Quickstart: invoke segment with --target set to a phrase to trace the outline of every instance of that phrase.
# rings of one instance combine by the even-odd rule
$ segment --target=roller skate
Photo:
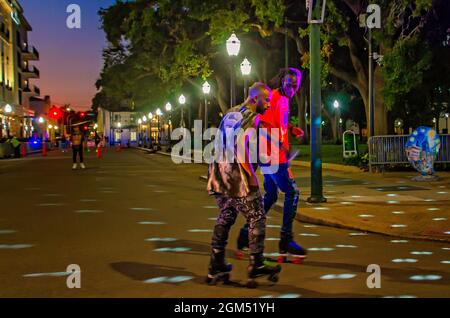
[[[281,233],[279,245],[279,254],[277,259],[278,263],[287,263],[290,256],[292,258],[291,262],[294,264],[301,264],[307,256],[307,253],[305,249],[296,243],[293,239],[293,233]]]
[[[278,282],[279,278],[279,274],[281,271],[281,266],[279,265],[273,266],[264,258],[262,253],[258,254],[252,254],[250,257],[250,264],[248,267],[248,277],[247,288],[256,288],[258,285],[256,278],[267,276],[267,278],[270,282],[274,283]]]
[[[237,242],[237,249],[235,253],[236,258],[242,261],[245,257],[245,253],[248,252],[249,244],[249,233],[248,228],[249,227],[245,226],[240,230],[240,233]]]
[[[211,258],[209,268],[209,272],[206,279],[206,283],[210,285],[215,285],[220,282],[227,284],[230,282],[230,273],[232,269],[232,265],[225,262],[225,251],[212,251]]]

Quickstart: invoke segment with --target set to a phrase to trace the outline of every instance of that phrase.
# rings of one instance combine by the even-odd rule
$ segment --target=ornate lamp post
[[[165,108],[167,112],[169,120],[168,121],[168,131],[167,142],[169,146],[170,149],[171,145],[171,132],[172,128],[171,117],[172,106],[170,102],[168,102],[165,106]]]
[[[236,102],[235,81],[235,68],[234,61],[235,63],[235,58],[239,53],[241,44],[235,33],[234,32],[226,42],[226,46],[228,54],[229,55],[231,60],[230,81],[230,107],[231,107],[235,106]]]
[[[335,110],[335,117],[336,131],[337,139],[336,137],[336,142],[339,143],[340,137],[340,129],[339,125],[340,113],[340,105],[338,101],[336,99],[333,104],[333,106]]]
[[[205,102],[205,124],[204,129],[207,130],[208,128],[208,114],[207,99],[207,95],[209,95],[211,90],[211,86],[210,85],[206,80],[202,87],[202,89],[204,94]]]
[[[182,94],[179,98],[179,103],[181,106],[181,116],[180,127],[183,128],[185,127],[184,116],[184,106],[186,102],[186,99],[184,95]]]
[[[153,115],[151,112],[148,114],[149,124],[149,147],[150,149],[153,145],[152,134],[152,125]]]
[[[243,76],[244,80],[244,99],[248,98],[247,97],[247,78],[250,74],[251,73],[252,65],[247,58],[245,58],[240,67],[241,68],[241,72]]]
[[[159,107],[156,111],[158,127],[158,131],[157,142],[158,148],[160,145],[160,118],[162,115],[163,114],[161,110],[160,109]]]
[[[139,146],[143,145],[142,144],[142,119],[138,119],[138,126],[139,142]]]

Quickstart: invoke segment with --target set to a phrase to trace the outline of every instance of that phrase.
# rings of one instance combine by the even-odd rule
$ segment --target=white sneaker
[[[80,163],[81,169],[85,169],[86,168],[84,164],[85,163]]]
[[[75,164],[77,163],[73,164],[72,169],[75,170],[77,169],[77,164]]]

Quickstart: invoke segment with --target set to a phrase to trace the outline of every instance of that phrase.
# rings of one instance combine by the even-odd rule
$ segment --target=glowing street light
[[[118,124],[117,122],[117,127],[120,128],[122,127],[120,126],[122,126],[120,122]]]
[[[142,119],[138,119],[138,124],[141,125],[142,123]]]
[[[147,117],[144,115],[142,119],[142,123],[143,121],[144,123],[147,121]]]
[[[46,122],[45,121],[43,117],[39,117],[38,120],[38,122],[42,124],[42,123]]]
[[[6,113],[11,113],[12,111],[12,106],[8,104],[4,107],[5,114]]]
[[[49,124],[51,125],[48,125],[48,128],[51,129],[53,128],[53,125]]]
[[[340,105],[338,101],[336,99],[333,104],[334,108],[337,109],[341,106]]]
[[[167,112],[171,112],[172,108],[172,106],[170,102],[168,102],[165,106],[165,108]]]
[[[151,120],[153,119],[153,114],[150,112],[148,115],[148,119]]]
[[[163,113],[162,112],[159,107],[156,111],[156,115],[158,116],[162,116]]]
[[[234,32],[226,42],[226,46],[229,56],[236,56],[239,54],[241,43],[239,39],[237,37],[235,33]]]
[[[241,62],[241,67],[240,65],[242,75],[246,76],[250,75],[252,67],[252,65],[246,57],[242,63]]]
[[[211,90],[211,86],[210,85],[206,80],[202,87],[203,93],[205,94],[209,94]]]
[[[186,99],[184,95],[182,94],[179,98],[179,102],[182,106],[183,105],[186,103]]]

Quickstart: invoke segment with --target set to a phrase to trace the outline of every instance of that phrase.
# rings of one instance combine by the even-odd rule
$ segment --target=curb
[[[322,168],[326,170],[331,170],[343,172],[357,173],[364,172],[363,170],[358,167],[338,164],[328,163],[322,163]],[[311,163],[306,161],[298,161],[294,160],[291,162],[292,166],[301,167],[306,167],[310,168],[311,167]],[[172,154],[159,151],[155,152],[162,155],[170,156]],[[150,149],[137,147],[137,149],[138,149],[146,151],[150,151]],[[194,154],[196,150],[195,150],[191,153]]]
[[[359,168],[360,167],[337,164],[329,163],[322,163],[322,168],[327,170],[331,170],[343,172],[348,172],[357,173],[362,172],[364,171]],[[305,167],[311,168],[311,163],[306,161],[297,161],[293,160],[292,162],[292,166]]]
[[[321,218],[313,217],[301,214],[297,209],[297,211],[295,219],[301,222],[314,224],[337,228],[350,230],[354,230],[368,233],[386,235],[386,236],[404,238],[420,240],[434,241],[439,242],[450,242],[450,238],[448,239],[442,238],[438,238],[427,236],[413,235],[403,234],[391,233],[387,231],[376,231],[366,228],[358,226],[354,226],[336,222],[329,221],[325,219]],[[277,212],[282,213],[283,204],[277,202],[274,208]]]

